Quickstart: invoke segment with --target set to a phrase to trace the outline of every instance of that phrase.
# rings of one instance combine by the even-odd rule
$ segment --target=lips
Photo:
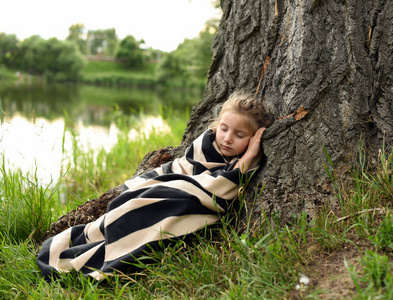
[[[231,148],[230,147],[225,145],[221,145],[223,149],[227,151],[231,150]]]

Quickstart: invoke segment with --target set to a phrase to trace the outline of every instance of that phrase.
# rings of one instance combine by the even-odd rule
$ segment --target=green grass
[[[392,299],[393,295],[392,263],[389,261],[389,257],[384,254],[380,254],[371,250],[367,250],[360,260],[361,266],[361,270],[356,270],[356,267],[347,263],[346,266],[355,285],[357,290],[359,299]]]
[[[18,242],[31,238],[38,238],[44,234],[53,220],[53,215],[58,214],[59,210],[55,211],[57,202],[56,195],[57,185],[53,188],[48,185],[48,187],[41,186],[37,178],[36,174],[29,175],[25,175],[20,171],[16,171],[12,172],[6,169],[4,157],[0,166],[0,203],[1,207],[0,222],[0,233],[4,235],[4,238],[9,238],[11,242],[14,240]]]
[[[133,73],[135,74],[140,73],[141,70],[136,70],[134,71],[127,68],[121,63],[114,61],[89,61],[87,65],[85,67],[83,71],[88,74],[89,72],[90,74],[97,73],[108,73],[115,72],[121,74],[126,74]],[[156,66],[156,63],[149,63],[142,71],[147,74],[154,75],[155,70]]]
[[[206,87],[206,82],[205,78],[195,78],[191,79],[177,78],[168,78],[165,84],[159,83],[156,78],[155,71],[158,63],[148,63],[143,69],[135,70],[125,68],[121,63],[114,61],[88,61],[81,73],[79,77],[72,81],[83,84],[119,87],[124,87],[147,88],[152,89],[169,87],[179,89],[198,89],[202,90]],[[12,70],[0,65],[0,79],[5,79],[14,81],[18,79],[15,74],[17,70]],[[29,76],[29,78],[38,78],[38,80],[42,80],[42,76]],[[57,80],[62,82],[65,80]],[[28,75],[23,73],[24,76]]]
[[[16,76],[14,71],[7,69],[4,65],[0,65],[0,79],[16,79],[17,76]]]
[[[142,70],[134,70],[128,69],[118,62],[112,61],[88,61],[87,66],[83,69],[80,81],[84,83],[109,86],[129,86],[147,88],[157,88],[157,86],[161,86],[159,82],[157,82],[155,72],[158,63],[148,63]],[[165,85],[174,88],[204,89],[206,84],[205,79],[194,79],[172,78],[168,78]]]
[[[121,63],[113,61],[89,61],[84,69],[83,68],[81,81],[85,83],[114,86],[121,86],[152,87],[156,85],[154,71],[157,64],[148,64],[144,70],[132,70],[128,69]]]
[[[369,167],[362,151],[358,165],[353,167],[352,184],[342,184],[349,179],[337,178],[333,164],[327,152],[327,171],[336,188],[337,197],[341,203],[341,219],[334,215],[329,206],[323,206],[314,220],[308,220],[306,212],[294,218],[291,223],[282,226],[277,215],[268,216],[261,212],[258,221],[250,217],[255,203],[245,203],[242,194],[239,199],[240,206],[235,213],[223,217],[219,226],[204,229],[187,241],[175,241],[172,247],[155,250],[135,262],[142,268],[139,274],[118,275],[100,282],[84,277],[77,273],[63,274],[59,280],[51,283],[45,282],[35,262],[36,243],[49,225],[59,216],[87,199],[98,196],[109,188],[119,184],[132,175],[142,157],[148,152],[166,146],[179,144],[188,114],[169,120],[173,134],[153,134],[133,141],[127,136],[128,129],[135,126],[135,120],[125,116],[118,112],[114,112],[114,119],[120,131],[117,145],[108,152],[102,150],[97,153],[82,151],[78,144],[79,136],[74,132],[74,163],[62,173],[61,181],[56,185],[41,187],[33,174],[23,174],[19,171],[11,172],[6,170],[4,160],[0,169],[0,202],[2,211],[0,215],[0,294],[5,299],[286,299],[294,292],[301,298],[317,298],[330,293],[312,285],[297,292],[295,287],[299,282],[300,274],[314,275],[309,273],[311,262],[325,252],[327,257],[352,245],[358,245],[360,241],[368,246],[368,250],[358,248],[358,263],[341,262],[348,272],[342,275],[351,279],[355,287],[350,297],[361,299],[372,298],[391,299],[393,291],[392,271],[393,231],[393,220],[391,209],[393,186],[393,152],[380,154],[378,168],[373,171]],[[172,113],[163,111],[164,116]],[[67,194],[67,202],[62,198]],[[263,186],[258,193],[263,193]]]

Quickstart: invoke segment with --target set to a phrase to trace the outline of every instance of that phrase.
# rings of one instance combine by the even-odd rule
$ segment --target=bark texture
[[[321,203],[329,201],[334,205],[334,193],[324,167],[327,161],[323,150],[323,146],[331,158],[337,173],[344,174],[348,171],[348,162],[356,160],[360,140],[364,142],[373,153],[377,153],[384,140],[389,151],[393,141],[393,89],[392,84],[393,62],[393,0],[221,0],[223,15],[218,31],[212,45],[213,53],[212,63],[207,75],[207,85],[203,98],[193,111],[180,146],[174,149],[165,149],[147,156],[138,170],[137,175],[161,162],[160,154],[165,160],[183,155],[185,147],[207,128],[212,119],[216,118],[223,103],[234,90],[241,89],[256,92],[263,67],[266,67],[257,96],[264,101],[274,114],[276,121],[264,134],[264,150],[267,157],[267,165],[252,182],[248,195],[251,202],[262,184],[266,184],[263,193],[257,200],[257,212],[278,213],[283,221],[304,210],[312,217]]]
[[[192,140],[208,125],[209,120],[217,116],[222,104],[233,91],[240,88],[256,92],[262,68],[269,58],[258,94],[275,115],[276,123],[264,134],[264,149],[268,159],[267,165],[254,181],[249,198],[253,198],[257,185],[266,184],[261,198],[257,199],[259,208],[263,208],[266,212],[278,212],[283,220],[304,210],[313,216],[317,207],[324,201],[334,201],[333,192],[324,167],[326,162],[323,146],[331,157],[336,171],[343,174],[347,171],[348,163],[357,158],[360,139],[375,153],[382,146],[383,137],[389,148],[393,140],[393,94],[392,90],[393,56],[393,2],[388,0],[349,0],[345,1],[333,0],[221,0],[223,15],[217,35],[213,43],[213,60],[208,75],[207,87],[203,99],[194,110],[184,137],[185,142]]]

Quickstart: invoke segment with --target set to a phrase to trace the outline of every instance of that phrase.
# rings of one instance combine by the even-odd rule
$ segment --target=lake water
[[[147,130],[152,127],[166,129],[165,123],[160,114],[162,107],[171,107],[174,113],[183,113],[190,110],[202,98],[202,91],[187,92],[125,88],[117,88],[96,86],[36,83],[16,83],[0,82],[0,112],[2,112],[0,122],[0,158],[4,157],[7,168],[19,168],[25,173],[35,174],[45,184],[57,179],[61,166],[63,151],[71,152],[72,144],[72,133],[66,128],[72,128],[78,135],[84,147],[96,149],[113,147],[117,140],[117,128],[113,120],[114,111],[118,110],[128,115],[139,115],[142,110],[145,117],[142,121],[145,125]]]

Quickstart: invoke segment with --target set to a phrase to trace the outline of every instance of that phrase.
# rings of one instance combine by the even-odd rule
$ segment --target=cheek
[[[221,130],[217,130],[216,133],[216,140],[222,140],[223,138],[223,132]]]
[[[243,141],[239,141],[237,149],[239,153],[240,153],[244,152],[247,148],[249,143],[249,140],[241,140]]]
[[[243,143],[244,150],[246,150],[249,144],[249,141],[247,141]]]

